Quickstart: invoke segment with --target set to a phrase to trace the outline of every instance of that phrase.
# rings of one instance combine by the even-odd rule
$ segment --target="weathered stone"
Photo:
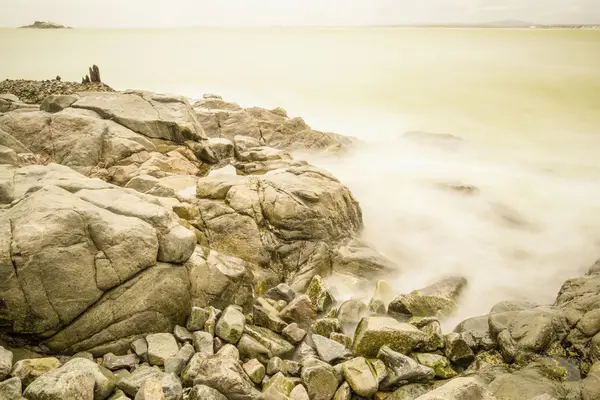
[[[22,400],[22,387],[20,379],[16,377],[5,380],[0,380],[0,399],[7,400]]]
[[[278,372],[278,373],[271,377],[263,387],[263,393],[267,399],[276,398],[272,396],[282,395],[287,398],[291,393],[295,385],[291,380],[285,377],[282,373]]]
[[[75,399],[99,399],[103,400],[109,397],[116,385],[116,380],[114,376],[111,372],[91,361],[79,358],[70,361],[61,367],[47,372],[39,377],[28,385],[23,394],[27,399],[38,400],[59,400],[72,398]]]
[[[139,357],[135,354],[130,354],[121,356],[117,356],[111,353],[107,353],[103,358],[102,365],[110,370],[117,370],[125,368],[130,369],[137,365],[140,361]]]
[[[180,375],[182,371],[183,371],[187,364],[187,361],[181,358],[177,357],[172,357],[165,360],[164,369],[165,373],[172,373],[176,375]]]
[[[245,310],[249,310],[253,299],[253,275],[243,260],[222,254],[211,249],[207,256],[199,246],[185,265],[190,276],[192,302],[194,306],[203,307],[211,306],[223,309],[230,305],[241,305]]]
[[[276,286],[268,290],[265,294],[265,298],[270,298],[277,301],[279,300],[283,300],[289,303],[296,297],[296,293],[294,291],[290,286],[285,283],[281,283]]]
[[[344,377],[354,392],[360,396],[366,397],[368,398],[372,396],[377,392],[379,384],[376,373],[370,364],[362,357],[358,357],[342,363],[342,370]]]
[[[290,360],[282,360],[282,362],[280,368],[282,373],[287,376],[300,376],[301,366],[298,362]]]
[[[475,378],[471,377],[453,379],[438,388],[419,397],[419,400],[470,400],[474,399],[483,400],[496,400],[492,393],[479,381]],[[528,397],[514,397],[516,399],[526,398]]]
[[[86,359],[90,361],[95,361],[94,358],[94,357],[91,353],[87,352],[80,352],[75,354],[70,358],[81,358]]]
[[[428,367],[434,370],[437,377],[444,379],[448,379],[456,376],[457,374],[452,368],[449,361],[446,357],[435,354],[427,353],[414,353],[413,355],[419,363]]]
[[[245,322],[245,317],[239,309],[233,306],[229,306],[224,311],[216,325],[215,334],[226,342],[234,344],[238,342],[244,332]]]
[[[279,317],[279,312],[270,304],[264,299],[259,297],[256,301],[253,307],[254,324],[264,327],[280,334],[288,324]]]
[[[331,364],[335,364],[343,361],[352,358],[352,353],[343,345],[337,342],[324,337],[320,335],[313,334],[312,337],[315,347],[320,358],[324,361]]]
[[[331,400],[338,388],[338,382],[331,366],[321,362],[314,362],[309,365],[304,365],[301,375],[302,381],[307,390],[310,400]]]
[[[343,345],[348,349],[352,349],[352,337],[348,336],[344,334],[333,332],[330,337],[330,339],[339,343]]]
[[[435,371],[430,367],[419,364],[410,357],[394,351],[387,346],[383,346],[379,351],[377,357],[384,362],[388,369],[388,373],[381,383],[381,388],[386,390],[393,389],[406,383],[421,382],[429,381],[435,377]]]
[[[255,384],[259,384],[263,379],[265,375],[265,368],[263,364],[256,359],[252,359],[242,365],[243,368],[246,373]]]
[[[354,300],[349,300],[343,303],[339,308],[337,317],[342,325],[343,332],[350,335],[354,332],[357,325],[364,316],[365,318],[368,314],[368,307],[361,301],[352,299]]]
[[[282,336],[267,329],[258,326],[246,325],[245,329],[245,333],[257,341],[269,350],[273,356],[284,357],[291,354],[294,350],[294,346],[285,340]]]
[[[474,359],[474,354],[472,350],[468,345],[464,339],[462,339],[460,335],[456,333],[451,333],[445,336],[444,341],[445,345],[444,350],[446,357],[453,363],[465,367],[469,365]]]
[[[189,396],[188,400],[228,400],[226,396],[225,396],[217,390],[205,385],[195,385],[189,393]]]
[[[203,308],[197,307],[192,307],[190,314],[187,321],[187,329],[192,332],[197,331],[204,329],[204,326],[207,320],[209,319],[210,315],[209,311]]]
[[[427,338],[425,334],[412,325],[399,322],[392,318],[386,317],[366,317],[361,320],[356,330],[353,343],[353,350],[354,354],[368,357],[375,357],[382,346],[388,346],[393,350],[405,354],[424,343]]]
[[[438,282],[434,284],[407,294],[400,295],[389,304],[389,311],[401,314],[413,316],[440,316],[447,315],[455,309],[457,300],[467,283],[466,279],[462,277],[451,277]]]
[[[148,344],[148,360],[151,365],[155,365],[162,366],[167,358],[174,357],[179,350],[175,337],[171,334],[167,333],[161,333],[157,334],[152,334],[145,337]]]
[[[436,317],[411,317],[407,322],[415,326],[427,335],[427,338],[424,345],[420,349],[421,351],[432,352],[444,346],[444,340],[440,323]]]
[[[558,368],[553,360],[542,361],[541,363],[533,363],[521,370],[510,374],[504,374],[500,375],[489,385],[489,389],[497,400],[507,400],[517,398],[523,398],[530,399],[540,395],[547,394],[559,399],[564,397],[566,393],[566,389],[561,382],[564,377],[564,369]]]
[[[490,331],[488,319],[488,315],[483,315],[485,316],[474,317],[464,320],[456,326],[453,332],[460,334],[462,339],[471,347],[473,351],[484,350],[491,350],[497,345],[492,338]]]
[[[281,333],[285,339],[292,343],[296,344],[302,341],[306,335],[306,331],[300,328],[297,323],[291,323],[284,328]]]
[[[135,397],[135,400],[166,400],[162,385],[162,377],[152,377],[147,380],[142,384]]]
[[[329,338],[333,332],[341,332],[341,325],[338,319],[334,318],[322,318],[324,319],[319,319],[314,322],[311,328],[312,332],[319,335]]]
[[[327,288],[320,275],[315,275],[311,280],[307,288],[306,293],[317,310],[319,312],[326,312],[334,305],[336,301],[332,294]]]
[[[47,358],[27,359],[19,361],[15,363],[11,373],[11,376],[20,378],[24,388],[25,388],[35,380],[45,373],[55,370],[61,366],[60,360],[52,357]]]
[[[197,366],[195,369],[195,373],[194,385],[200,384],[214,388],[226,396],[229,400],[259,400],[262,396],[247,379],[244,371],[238,360],[239,354],[235,348],[230,345],[226,345],[215,355],[204,357],[199,357]]]
[[[145,338],[141,338],[136,340],[131,343],[131,349],[135,352],[133,353],[137,354],[141,361],[146,362],[148,361],[148,345]]]
[[[278,357],[272,357],[267,364],[266,374],[271,376],[276,374],[280,372],[281,368],[282,359]]]
[[[352,390],[348,382],[344,382],[337,390],[334,395],[333,400],[351,400],[352,394]]]
[[[493,306],[491,310],[490,309],[490,314],[500,313],[512,311],[518,311],[525,310],[537,307],[537,305],[533,303],[526,302],[510,301],[501,301]]]
[[[584,314],[580,321],[578,322],[577,327],[582,333],[589,337],[593,337],[596,333],[600,332],[600,308],[591,310]]]
[[[213,337],[210,333],[201,331],[193,332],[193,342],[196,352],[201,354],[207,356],[214,354]]]
[[[310,400],[309,394],[306,390],[303,385],[299,384],[300,385],[296,385],[292,391],[289,396],[290,400]]]
[[[132,372],[130,376],[122,379],[117,383],[118,387],[129,396],[135,397],[144,382],[150,379],[158,377],[159,379],[162,378],[163,372],[157,367],[151,367],[147,365],[141,365]]]
[[[272,354],[270,350],[258,341],[252,337],[246,334],[244,334],[238,343],[237,346],[240,352],[240,355],[243,360],[249,360],[254,358],[258,359],[261,363],[266,364],[272,356]]]
[[[12,369],[13,363],[13,353],[0,345],[0,381],[4,380],[10,373]]]
[[[302,328],[308,328],[317,317],[317,310],[307,295],[303,295],[297,297],[293,300],[280,312],[280,316],[282,319],[291,323],[294,322],[298,324]]]
[[[178,325],[176,325],[174,329],[173,333],[176,339],[180,342],[191,342],[193,339],[191,332],[186,328],[182,326]]]

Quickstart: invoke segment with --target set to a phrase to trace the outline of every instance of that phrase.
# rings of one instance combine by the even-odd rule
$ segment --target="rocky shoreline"
[[[106,85],[21,81],[0,82],[0,399],[54,400],[63,399],[227,400],[480,399],[592,400],[600,398],[600,262],[587,275],[566,281],[551,306],[507,301],[495,305],[488,314],[467,319],[450,332],[443,332],[439,320],[453,312],[468,281],[462,277],[441,277],[438,282],[410,293],[398,293],[384,281],[396,266],[359,238],[363,224],[360,206],[348,189],[331,174],[292,157],[291,150],[338,152],[348,150],[356,142],[341,135],[313,130],[300,118],[290,118],[284,109],[243,108],[212,94],[192,105],[185,98],[140,91],[115,92]],[[372,290],[372,298],[342,301],[329,279]]]

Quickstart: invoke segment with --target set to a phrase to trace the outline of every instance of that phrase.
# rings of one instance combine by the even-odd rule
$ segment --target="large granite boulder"
[[[185,140],[198,140],[206,138],[204,131],[191,107],[185,98],[180,96],[172,96],[140,91],[129,91],[122,93],[114,92],[92,93],[79,93],[79,99],[70,106],[94,111],[104,118],[112,120],[125,127],[135,132],[150,138],[163,139],[182,144]]]
[[[13,333],[48,338],[48,345],[57,350],[85,350],[132,335],[166,328],[185,322],[185,310],[189,309],[189,277],[185,268],[165,264],[156,266],[159,261],[182,263],[189,259],[195,248],[196,236],[179,224],[176,215],[154,198],[85,177],[66,167],[53,164],[48,166],[32,166],[21,168],[0,166],[0,204],[13,204],[0,212],[0,325]],[[155,285],[157,280],[170,287],[172,298],[158,294],[165,289]],[[180,301],[182,306],[173,306]]]
[[[314,275],[328,276],[331,272],[331,252],[345,239],[357,234],[362,226],[361,210],[348,189],[332,176],[326,172],[311,166],[283,168],[265,175],[245,177],[237,176],[211,176],[198,179],[196,202],[200,216],[199,221],[191,223],[204,233],[209,246],[220,252],[238,257],[271,273],[277,281],[285,281],[297,290],[303,290]],[[372,276],[382,273],[381,267],[370,271]]]
[[[350,138],[338,134],[315,131],[300,118],[290,118],[284,110],[280,108],[269,110],[256,107],[244,109],[234,103],[225,102],[221,98],[209,96],[193,105],[199,120],[209,137],[218,137],[232,139],[237,135],[251,136],[266,145],[281,149],[294,150],[301,150],[305,149],[334,151],[347,149],[353,143]]]

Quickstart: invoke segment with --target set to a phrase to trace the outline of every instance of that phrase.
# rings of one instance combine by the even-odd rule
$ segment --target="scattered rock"
[[[410,316],[441,316],[446,315],[453,311],[456,307],[458,298],[467,283],[466,279],[462,277],[447,278],[427,287],[412,292],[408,294],[400,295],[389,304],[389,311]]]
[[[377,356],[388,368],[388,374],[382,382],[381,387],[387,390],[394,389],[404,384],[418,382],[427,382],[435,377],[435,371],[429,367],[418,363],[411,358],[403,354],[393,351],[389,346],[382,346]]]
[[[377,392],[379,384],[376,373],[364,357],[358,357],[342,363],[342,371],[345,379],[356,394],[364,397],[369,398]]]
[[[244,332],[245,322],[245,316],[234,306],[229,306],[224,311],[216,325],[215,334],[226,342],[234,344],[238,342]]]
[[[336,301],[332,294],[326,287],[322,279],[319,275],[315,275],[311,280],[306,291],[306,296],[307,294],[311,301],[315,306],[318,312],[326,312],[334,305]]]
[[[315,347],[320,358],[324,361],[330,364],[336,364],[345,360],[352,358],[352,353],[343,345],[337,342],[319,335],[313,334],[312,337]]]
[[[59,360],[53,357],[46,357],[48,358],[27,359],[16,362],[13,367],[11,375],[20,379],[24,388],[25,388],[39,377],[48,372],[55,370],[61,366],[61,364]]]
[[[338,381],[331,366],[312,358],[311,362],[304,365],[301,374],[302,381],[307,390],[310,400],[331,400],[338,388]]]
[[[290,342],[295,344],[299,343],[303,340],[306,335],[306,331],[300,328],[297,323],[291,323],[284,328],[281,332],[284,338]]]
[[[456,376],[457,374],[452,368],[449,361],[446,357],[440,355],[428,353],[414,353],[413,355],[419,363],[428,367],[434,370],[437,377],[444,379],[448,379]]]
[[[401,323],[390,317],[366,317],[361,320],[356,330],[353,343],[353,354],[368,357],[376,357],[381,346],[389,346],[393,350],[405,354],[409,353],[413,349],[424,343],[427,338],[425,334],[412,325],[405,323]]]
[[[176,356],[176,355],[179,350],[175,337],[171,334],[167,333],[161,333],[157,334],[147,335],[146,340],[148,344],[148,360],[151,365],[163,366],[166,359]]]
[[[112,371],[122,369],[124,368],[129,369],[133,368],[135,365],[139,364],[140,360],[136,354],[130,354],[121,356],[117,356],[111,353],[108,353],[103,357],[103,361],[102,365]]]
[[[2,381],[9,376],[12,369],[13,363],[13,353],[0,345],[0,381]]]

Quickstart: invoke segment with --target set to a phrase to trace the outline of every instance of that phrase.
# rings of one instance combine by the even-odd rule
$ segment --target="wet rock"
[[[155,365],[162,366],[167,358],[174,357],[179,350],[175,337],[171,334],[167,333],[160,333],[156,334],[152,334],[145,337],[148,344],[148,360],[151,365]]]
[[[462,339],[460,335],[456,333],[450,333],[444,337],[444,344],[445,342],[444,350],[446,357],[453,363],[465,367],[469,365],[474,359],[474,354],[472,350],[468,345],[464,339]]]
[[[332,294],[327,288],[320,275],[315,275],[311,280],[306,291],[306,296],[307,294],[311,301],[315,306],[318,312],[326,312],[334,305],[336,301]]]
[[[292,343],[296,344],[302,341],[306,335],[306,331],[302,329],[295,323],[291,323],[284,328],[281,333],[286,340]]]
[[[265,293],[265,297],[278,301],[283,300],[289,303],[296,297],[296,294],[292,288],[288,284],[284,283],[281,283],[276,286],[270,289]]]
[[[193,332],[193,341],[196,352],[206,356],[214,354],[213,347],[213,337],[210,333],[201,331]]]
[[[103,361],[102,365],[112,371],[122,369],[124,368],[129,369],[133,368],[135,365],[139,364],[140,360],[136,354],[130,354],[121,356],[117,356],[111,353],[108,353],[103,357]]]
[[[315,307],[308,296],[304,295],[297,297],[293,300],[280,312],[280,316],[282,319],[291,323],[294,322],[303,328],[308,328],[317,317],[317,311]]]
[[[444,340],[441,327],[439,320],[435,317],[411,317],[407,322],[415,326],[427,335],[427,338],[424,345],[419,349],[422,351],[430,351],[432,352],[444,346]]]
[[[226,342],[234,344],[238,342],[244,332],[245,322],[245,318],[242,312],[234,306],[229,306],[224,311],[216,325],[215,334]]]
[[[466,279],[462,277],[453,277],[445,279],[427,287],[414,291],[408,294],[404,294],[397,297],[390,303],[388,308],[390,312],[413,316],[440,316],[447,315],[455,309],[457,301],[463,289],[467,283]]]
[[[195,385],[189,393],[189,397],[188,400],[229,400],[224,395],[217,390],[205,385]]]
[[[279,312],[270,304],[266,300],[262,298],[258,298],[253,307],[254,324],[264,327],[278,333],[282,333],[288,324],[279,317]]]
[[[256,359],[252,359],[242,365],[243,368],[246,373],[255,384],[260,384],[265,376],[265,366]]]
[[[420,400],[470,400],[474,399],[483,400],[496,400],[492,393],[479,381],[476,378],[468,377],[466,378],[459,378],[453,379],[438,388],[419,397]],[[515,397],[515,399],[519,398],[519,399],[524,397]]]
[[[368,398],[372,396],[377,392],[379,384],[376,373],[370,364],[362,357],[358,357],[342,363],[342,370],[344,377],[354,392],[360,396],[366,397]]]
[[[405,354],[409,352],[413,349],[424,344],[427,338],[425,334],[412,325],[405,323],[401,323],[392,318],[386,317],[366,317],[361,320],[356,330],[353,343],[353,350],[354,354],[369,357],[376,357],[381,346],[388,346],[393,350]]]
[[[40,376],[28,385],[23,394],[26,398],[34,400],[60,400],[69,398],[94,399],[104,399],[108,398],[115,388],[116,380],[111,372],[91,361],[80,358],[76,358],[68,362],[60,368],[50,371]]]
[[[315,347],[320,358],[324,361],[330,364],[335,364],[343,361],[352,358],[352,353],[343,345],[339,343],[332,340],[326,338],[320,335],[313,334],[312,337]]]
[[[418,363],[410,357],[394,351],[387,346],[382,346],[377,356],[388,368],[388,374],[381,383],[381,387],[386,390],[393,389],[404,384],[416,382],[425,382],[431,380],[435,377],[435,371],[429,367]]]
[[[0,381],[4,380],[10,373],[12,369],[13,363],[13,353],[0,345]]]
[[[341,325],[338,319],[334,318],[322,318],[324,319],[319,319],[314,322],[311,328],[312,332],[319,335],[326,337],[330,337],[332,333],[337,332],[341,332]]]
[[[51,357],[46,358],[28,359],[18,361],[14,365],[11,376],[20,378],[24,388],[25,388],[35,380],[45,373],[55,370],[62,365],[58,359]]]
[[[444,379],[448,379],[456,376],[457,374],[452,368],[449,361],[446,357],[440,355],[428,353],[414,353],[413,355],[419,363],[428,367],[434,370],[437,377]]]
[[[0,399],[13,400],[22,400],[22,387],[20,379],[16,377],[5,380],[0,380]]]
[[[302,381],[307,390],[310,400],[331,400],[338,388],[338,382],[331,366],[325,363],[313,359],[312,363],[304,364],[301,375]]]

